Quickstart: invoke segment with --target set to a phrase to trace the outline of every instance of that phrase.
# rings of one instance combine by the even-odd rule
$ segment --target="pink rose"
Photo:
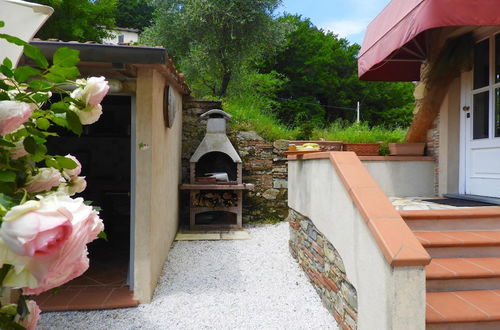
[[[31,104],[18,101],[2,100],[4,101],[0,101],[0,135],[2,136],[13,132],[16,130],[29,119],[33,111],[37,107],[35,104]]]
[[[28,153],[25,149],[23,144],[24,138],[19,141],[14,143],[15,145],[15,147],[11,149],[11,158],[15,160],[16,160],[28,154]]]
[[[71,97],[83,101],[87,105],[93,107],[101,103],[101,102],[109,90],[109,86],[105,78],[101,76],[102,77],[91,77],[86,80],[82,79],[77,81],[77,83],[85,84],[84,88],[80,87],[76,89],[71,93]]]
[[[8,211],[4,218],[0,231],[0,237],[7,246],[17,255],[33,257],[37,258],[50,256],[60,249],[64,243],[70,236],[72,232],[72,216],[70,212],[62,206],[56,207],[42,201],[32,201],[14,207]]]
[[[21,325],[27,329],[25,330],[35,330],[40,317],[41,310],[40,309],[36,302],[32,300],[28,300],[26,301],[28,308],[29,313],[26,319],[25,319],[21,321]]]
[[[92,207],[85,205],[82,198],[73,199],[69,197],[52,194],[54,195],[47,197],[53,205],[52,207],[56,209],[60,207],[64,208],[72,214],[72,221],[73,229],[71,234],[58,251],[48,258],[41,260],[35,260],[26,266],[31,274],[36,278],[38,283],[36,287],[31,287],[23,288],[24,295],[38,294],[59,286],[83,274],[88,268],[89,261],[87,255],[87,244],[97,238],[97,236],[104,228],[102,221]]]
[[[63,179],[61,173],[57,169],[51,168],[40,168],[38,173],[34,176],[29,177],[25,187],[26,190],[31,193],[35,193],[49,190],[59,185]]]
[[[81,172],[81,164],[76,157],[75,157],[70,154],[69,154],[64,157],[71,159],[77,164],[77,167],[73,169],[63,169],[63,172],[69,176],[70,177],[78,176]]]

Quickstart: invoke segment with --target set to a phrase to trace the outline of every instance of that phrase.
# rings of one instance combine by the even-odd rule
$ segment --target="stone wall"
[[[435,157],[434,178],[434,193],[438,196],[439,186],[439,150],[440,136],[439,125],[440,119],[439,114],[434,121],[431,127],[427,132],[426,151],[426,155]]]
[[[228,136],[243,160],[243,183],[253,183],[256,188],[252,191],[245,191],[243,199],[243,222],[256,221],[273,221],[284,220],[288,214],[287,197],[287,164],[285,152],[288,147],[288,141],[280,140],[273,142],[266,141],[255,132],[251,131],[231,131],[231,121],[228,126]],[[203,113],[214,108],[222,109],[221,102],[189,99],[184,100],[183,127],[182,160],[182,174],[183,182],[189,182],[189,159],[205,135],[206,129],[206,120],[200,120],[199,116]],[[188,193],[184,191],[181,206],[181,224],[187,225],[189,214]]]
[[[353,330],[357,328],[357,295],[356,290],[347,279],[343,262],[339,254],[332,245],[315,226],[311,220],[295,211],[290,208],[288,217],[288,221],[290,225],[290,239],[289,243],[291,253],[308,276],[314,287],[320,296],[324,305],[332,314],[338,323],[340,329],[347,330]]]

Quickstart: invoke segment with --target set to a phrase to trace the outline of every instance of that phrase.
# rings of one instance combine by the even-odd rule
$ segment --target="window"
[[[500,137],[500,33],[490,38],[481,41],[476,44],[474,50],[473,96],[473,111],[472,118],[473,122],[472,126],[473,130],[472,135],[473,139],[483,139],[496,138]]]

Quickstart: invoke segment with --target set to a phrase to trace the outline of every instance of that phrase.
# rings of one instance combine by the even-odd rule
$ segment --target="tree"
[[[202,86],[215,96],[224,96],[233,76],[246,65],[261,58],[266,54],[273,54],[275,50],[284,40],[285,30],[284,26],[273,19],[273,13],[282,0],[157,0],[153,26],[144,31],[143,38],[147,43],[154,45],[160,44],[167,48],[171,56],[186,74],[189,82],[198,86]]]
[[[35,36],[44,39],[54,38],[66,41],[74,40],[83,42],[88,41],[94,41],[99,42],[110,34],[105,30],[114,28],[115,22],[116,0],[32,0],[35,2],[53,7],[54,13]]]
[[[118,0],[116,18],[116,24],[118,27],[139,29],[141,32],[145,28],[151,24],[152,19],[153,15],[154,7],[144,0]]]
[[[288,125],[295,126],[300,126],[304,119],[312,120],[319,126],[325,125],[340,118],[351,120],[355,118],[356,103],[360,100],[362,108],[362,119],[373,125],[382,124],[389,126],[407,126],[412,119],[413,85],[409,83],[364,82],[359,80],[357,74],[357,58],[360,47],[356,44],[351,44],[346,40],[330,32],[326,32],[313,25],[310,20],[297,15],[286,15],[279,19],[286,22],[294,27],[293,31],[287,35],[287,44],[274,59],[261,66],[260,71],[264,73],[274,71],[287,78],[287,82],[278,96],[282,104],[277,108],[276,112],[281,121]],[[323,113],[318,110],[318,105],[323,105]]]

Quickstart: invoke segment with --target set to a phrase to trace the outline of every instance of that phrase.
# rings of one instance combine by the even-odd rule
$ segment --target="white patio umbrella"
[[[54,12],[51,7],[19,0],[0,0],[0,21],[5,21],[5,26],[0,29],[0,33],[12,35],[17,37],[25,41],[29,41],[35,34],[50,16]],[[11,59],[14,64],[18,64],[17,63],[22,54],[22,47],[11,44],[0,38],[0,64],[6,56]]]

